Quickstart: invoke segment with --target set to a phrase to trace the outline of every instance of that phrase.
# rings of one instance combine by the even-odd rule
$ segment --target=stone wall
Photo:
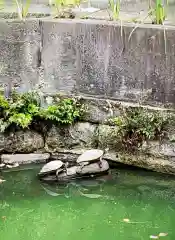
[[[46,20],[28,20],[24,22],[5,20],[0,22],[0,85],[5,88],[7,96],[13,86],[20,92],[28,91],[34,89],[39,89],[46,95],[51,95],[59,92],[67,95],[81,96],[88,110],[83,120],[65,131],[55,127],[49,131],[46,138],[39,133],[27,130],[23,132],[12,133],[8,135],[0,135],[0,153],[18,153],[51,152],[53,158],[69,159],[73,162],[79,154],[86,149],[98,147],[104,149],[109,147],[109,152],[105,155],[106,159],[164,172],[175,173],[175,144],[169,140],[162,143],[152,142],[144,146],[144,152],[139,152],[137,156],[122,154],[118,152],[118,143],[113,133],[113,127],[109,124],[108,119],[121,114],[120,107],[136,106],[140,103],[150,110],[167,111],[174,111],[175,101],[175,79],[174,75],[175,61],[174,47],[175,43],[175,27],[166,27],[166,42],[163,26],[141,25],[132,32],[134,25],[130,24],[122,26],[116,23],[102,21],[82,20]],[[175,137],[173,126],[169,134]]]
[[[101,105],[97,105],[97,101],[94,110],[92,107],[85,99],[83,103],[88,105],[93,112],[89,111],[87,113],[84,117],[83,121],[75,123],[74,125],[65,127],[55,126],[51,127],[47,134],[42,135],[42,133],[29,130],[14,132],[7,134],[0,134],[0,151],[2,163],[16,163],[43,162],[43,154],[49,153],[51,159],[59,159],[63,161],[75,162],[78,156],[86,150],[88,149],[97,148],[105,150],[108,149],[107,153],[105,154],[104,158],[114,165],[117,163],[122,163],[166,173],[175,174],[175,123],[169,128],[168,137],[160,142],[158,141],[153,141],[145,142],[139,150],[134,155],[125,151],[121,151],[121,143],[119,138],[116,134],[115,127],[108,122],[109,117],[114,115],[108,114],[108,111],[101,110]],[[126,108],[132,105],[121,104],[115,105],[115,116],[119,116],[121,107]],[[148,111],[166,111],[166,110],[155,108],[148,108]],[[19,153],[26,154],[30,154],[28,155],[14,156]],[[39,153],[39,157],[31,154]],[[110,104],[115,103],[109,101],[108,104]],[[48,161],[48,154],[45,161]],[[103,106],[105,107],[105,102],[103,102]],[[12,154],[10,158],[8,154]]]

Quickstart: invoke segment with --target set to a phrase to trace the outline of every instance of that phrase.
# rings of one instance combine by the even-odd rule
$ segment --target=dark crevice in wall
[[[37,66],[38,68],[41,67],[42,61],[42,55],[43,41],[43,33],[42,22],[43,21],[39,20],[39,31],[41,40],[40,41],[37,55],[38,57],[38,62]]]

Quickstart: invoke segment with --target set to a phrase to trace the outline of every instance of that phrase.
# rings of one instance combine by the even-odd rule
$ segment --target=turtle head
[[[105,148],[104,150],[104,154],[108,153],[109,149],[110,148]]]
[[[64,166],[63,164],[65,170],[68,168],[69,164],[67,161],[65,164],[64,162]]]

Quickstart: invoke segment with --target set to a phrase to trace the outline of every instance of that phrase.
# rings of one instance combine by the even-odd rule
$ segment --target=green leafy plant
[[[35,93],[31,92],[32,93],[25,93],[21,95],[14,92],[13,91],[11,95],[7,100],[1,93],[0,98],[0,113],[1,129],[0,127],[1,132],[5,131],[6,129],[12,125],[21,128],[25,128],[29,126],[31,124],[34,117],[39,111],[40,104],[39,100],[39,96]]]
[[[38,115],[42,118],[46,120],[50,120],[60,124],[71,124],[78,119],[80,119],[84,111],[80,104],[75,100],[73,99],[67,98],[65,99],[60,99],[60,101],[56,104],[49,106],[45,109],[41,109]]]
[[[83,109],[81,104],[79,104],[76,100],[69,98],[60,99],[58,102],[45,108],[41,106],[40,96],[35,92],[30,92],[22,94],[17,94],[16,92],[12,92],[11,96],[7,100],[1,93],[0,98],[0,131],[3,132],[7,130],[12,127],[18,129],[22,128],[23,129],[31,127],[39,123],[48,121],[51,123],[64,125],[62,124],[71,124],[80,118],[83,113]]]
[[[158,112],[151,112],[146,109],[140,108],[132,108],[124,111],[122,116],[112,119],[112,121],[117,127],[117,131],[116,133],[120,139],[121,142],[124,148],[128,150],[136,150],[142,145],[143,141],[159,139],[165,135],[166,126],[167,126],[170,120],[170,117],[166,114],[162,114]]]

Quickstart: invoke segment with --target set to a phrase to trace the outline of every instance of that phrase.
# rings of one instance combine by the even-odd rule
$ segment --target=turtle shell
[[[39,175],[43,175],[51,173],[55,171],[55,172],[63,166],[63,162],[59,160],[54,160],[56,161],[52,161],[44,165],[43,167],[39,173]]]
[[[92,150],[88,150],[83,153],[83,154],[78,157],[77,162],[78,163],[95,161],[102,157],[104,153],[104,151],[97,149],[90,149]]]

